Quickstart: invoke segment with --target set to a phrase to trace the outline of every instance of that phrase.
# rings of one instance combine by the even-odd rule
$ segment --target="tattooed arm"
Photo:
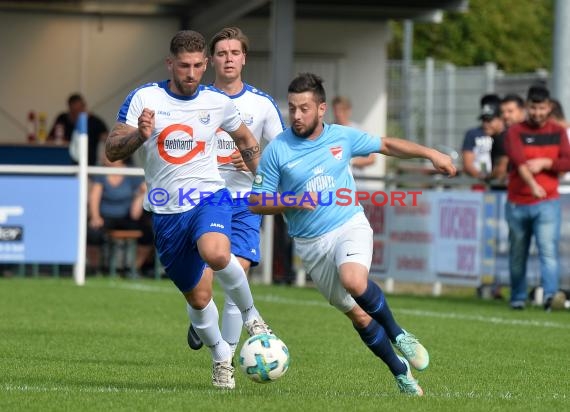
[[[127,158],[133,154],[152,134],[154,127],[154,111],[145,108],[139,117],[138,122],[138,128],[133,127],[123,123],[116,123],[110,133],[106,141],[105,153],[108,159],[113,162],[114,161]]]
[[[254,174],[258,165],[261,152],[259,144],[247,127],[242,123],[238,129],[233,132],[229,133],[235,142],[240,152],[242,157],[248,168]]]

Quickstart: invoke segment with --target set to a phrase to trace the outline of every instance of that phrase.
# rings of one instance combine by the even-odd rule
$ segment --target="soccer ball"
[[[287,346],[275,335],[263,334],[252,336],[244,342],[240,352],[239,362],[241,369],[248,378],[258,383],[269,383],[278,379],[285,374],[289,367],[290,363],[290,358]]]

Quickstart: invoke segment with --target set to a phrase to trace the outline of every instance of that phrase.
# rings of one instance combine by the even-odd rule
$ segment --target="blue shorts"
[[[250,211],[246,202],[242,199],[234,199],[234,204],[232,208],[232,216],[231,250],[234,255],[249,260],[252,266],[258,266],[260,259],[260,250],[259,252],[261,215],[255,214]]]
[[[227,199],[232,197],[226,189],[222,189],[200,202],[197,206],[186,212],[171,214],[153,214],[153,224],[155,235],[155,245],[159,258],[169,277],[183,294],[190,291],[197,285],[201,278],[205,265],[198,251],[197,244],[198,239],[205,233],[214,232],[222,233],[231,239],[231,206],[229,201],[221,201],[222,195]]]

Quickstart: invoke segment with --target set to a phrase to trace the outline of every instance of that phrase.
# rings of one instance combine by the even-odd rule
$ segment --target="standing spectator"
[[[514,124],[519,123],[525,120],[526,115],[525,106],[523,98],[516,94],[511,93],[504,96],[501,101],[501,111],[503,120],[507,128]]]
[[[531,238],[535,236],[539,254],[541,281],[544,290],[545,308],[549,311],[553,297],[559,289],[559,247],[561,216],[561,209],[558,190],[558,174],[570,170],[570,146],[565,128],[550,119],[551,105],[549,90],[540,84],[529,88],[526,102],[527,110],[527,120],[513,125],[508,129],[505,144],[507,155],[513,166],[510,171],[508,185],[508,200],[506,206],[506,217],[509,228],[509,258],[511,289],[510,305],[514,309],[523,309],[527,298],[526,270]]]
[[[221,30],[212,37],[209,46],[211,62],[215,72],[214,86],[230,97],[240,112],[242,119],[259,143],[264,139],[266,144],[284,129],[284,124],[279,110],[273,98],[255,87],[244,82],[241,74],[246,62],[246,57],[249,46],[249,39],[238,27],[229,27]],[[218,139],[217,152],[218,169],[232,195],[232,214],[231,249],[247,275],[251,266],[257,266],[260,260],[260,234],[261,216],[252,213],[247,206],[247,198],[253,182],[253,175],[245,165],[232,137],[224,131],[217,132]],[[223,312],[221,333],[225,341],[229,343],[233,355],[237,347],[243,327],[242,315],[230,296],[226,295]],[[188,344],[193,349],[198,349],[203,345],[191,325],[188,332]],[[207,276],[212,276],[212,268],[206,267]],[[276,249],[284,247],[278,243]]]
[[[49,134],[48,140],[57,142],[61,139],[65,142],[70,143],[80,113],[87,112],[87,105],[84,99],[81,95],[76,93],[68,97],[68,111],[59,114],[54,122]],[[108,134],[108,129],[106,124],[97,116],[88,112],[87,126],[88,142],[88,165],[94,165],[99,164],[98,156],[100,143],[104,143]]]
[[[563,127],[566,128],[568,134],[570,127],[570,125],[565,118],[565,114],[562,106],[559,100],[551,99],[551,105],[550,118]]]
[[[481,109],[479,117],[481,125],[466,132],[462,146],[463,170],[467,175],[480,179],[498,179],[503,178],[506,174],[506,161],[501,159],[504,155],[503,150],[503,140],[504,124],[501,117],[500,98],[494,94],[484,96],[481,100]],[[477,185],[476,189],[484,189],[484,186]]]
[[[333,118],[334,116],[333,123],[341,125],[348,126],[361,130],[361,126],[352,121],[352,104],[349,98],[342,96],[337,96],[332,99]],[[373,153],[367,156],[360,156],[352,158],[351,165],[352,171],[354,176],[362,176],[361,172],[365,167],[373,165],[376,160],[375,155]]]
[[[200,33],[182,29],[171,40],[166,64],[171,78],[157,83],[148,83],[132,91],[125,100],[119,111],[116,123],[107,139],[106,154],[111,161],[129,157],[140,148],[143,153],[145,177],[149,194],[145,199],[144,208],[152,212],[156,249],[166,273],[186,299],[189,317],[199,337],[212,353],[212,383],[215,388],[235,389],[234,369],[230,345],[222,338],[218,322],[219,314],[213,299],[213,278],[203,272],[208,264],[224,290],[238,306],[249,336],[272,333],[256,309],[246,275],[230,247],[232,208],[231,195],[219,173],[216,162],[217,132],[220,128],[231,135],[249,170],[256,172],[260,154],[258,142],[240,118],[240,114],[230,98],[216,88],[201,85],[201,80],[207,68],[206,41]]]

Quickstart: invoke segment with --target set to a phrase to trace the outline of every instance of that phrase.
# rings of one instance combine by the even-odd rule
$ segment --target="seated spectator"
[[[97,270],[101,259],[101,246],[105,241],[106,230],[140,230],[144,233],[138,242],[135,267],[138,273],[148,258],[153,254],[153,235],[151,221],[149,213],[144,211],[142,206],[146,188],[143,176],[110,175],[93,176],[89,194],[89,214],[87,244],[87,252],[90,271]],[[112,163],[104,156],[104,165],[110,167],[126,167],[127,165],[123,159]]]

